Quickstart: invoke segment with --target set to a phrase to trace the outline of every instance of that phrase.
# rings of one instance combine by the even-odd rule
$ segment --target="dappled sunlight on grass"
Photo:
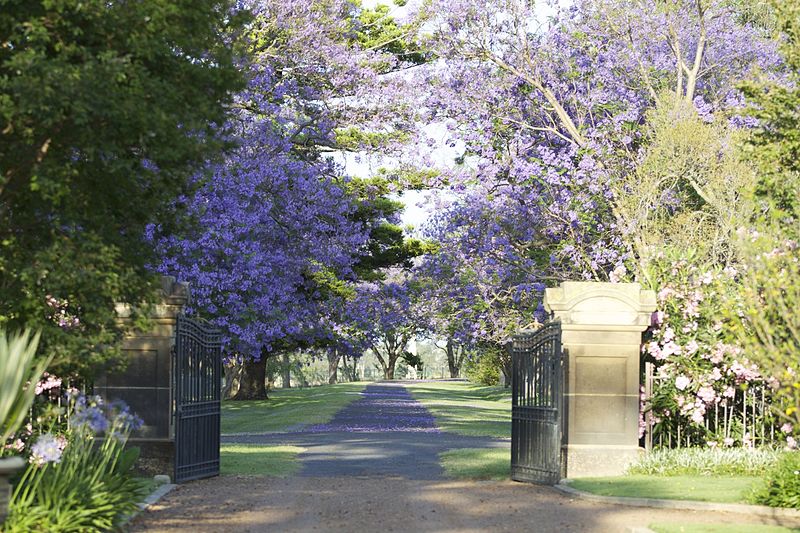
[[[610,496],[687,500],[733,503],[746,503],[748,497],[759,478],[743,476],[660,476],[628,475],[630,476],[610,477],[581,478],[571,481],[571,487],[599,495]]]
[[[284,477],[295,474],[301,466],[296,456],[305,449],[294,446],[277,446],[250,444],[222,444],[220,450],[220,456],[221,464],[220,473],[224,475],[247,475]]]
[[[482,386],[463,382],[426,382],[407,384],[413,397],[425,405],[433,414],[439,427],[442,431],[474,436],[485,436],[509,438],[511,427],[511,407],[510,388]]]
[[[494,480],[506,480],[510,478],[510,449],[467,448],[450,450],[440,454],[441,463],[448,477],[463,479]]]
[[[278,432],[297,427],[328,422],[336,412],[360,397],[359,393],[365,388],[366,382],[347,383],[299,389],[277,389],[270,391],[268,400],[254,401],[224,401],[222,407],[222,434],[240,433]]]

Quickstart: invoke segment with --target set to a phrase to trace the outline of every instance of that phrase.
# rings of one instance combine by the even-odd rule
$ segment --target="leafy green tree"
[[[755,196],[758,208],[757,231],[743,235],[748,252],[742,290],[730,313],[733,324],[738,326],[739,339],[748,354],[768,373],[776,378],[773,395],[776,414],[783,419],[785,432],[797,435],[800,431],[800,317],[797,311],[800,306],[800,148],[800,87],[800,2],[772,0],[777,28],[782,32],[782,51],[788,68],[789,84],[764,79],[753,82],[743,88],[752,103],[752,112],[759,121],[759,126],[745,147],[743,157],[757,162],[759,173]],[[790,435],[789,445],[797,441]]]
[[[231,93],[241,85],[230,42],[243,17],[233,13],[230,0],[151,0],[147,2],[110,2],[103,0],[0,0],[0,326],[7,328],[42,328],[42,353],[55,356],[54,370],[88,372],[111,358],[122,333],[115,319],[115,303],[139,304],[153,293],[154,281],[147,267],[153,252],[143,238],[149,223],[171,224],[176,200],[187,190],[188,176],[221,147],[215,126],[222,123]]]

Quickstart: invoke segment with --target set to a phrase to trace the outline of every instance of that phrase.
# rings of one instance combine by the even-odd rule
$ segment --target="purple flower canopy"
[[[431,413],[421,404],[415,400],[406,389],[399,385],[382,384],[368,387],[361,393],[361,398],[338,413],[329,423],[316,425],[305,428],[302,432],[320,433],[325,432],[440,432]]]

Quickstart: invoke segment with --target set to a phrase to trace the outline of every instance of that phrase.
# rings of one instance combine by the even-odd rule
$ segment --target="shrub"
[[[629,474],[659,475],[666,476],[695,475],[726,475],[761,476],[765,470],[774,466],[781,456],[781,452],[768,449],[720,448],[683,448],[679,449],[657,449],[641,457],[638,462],[627,469]]]
[[[15,489],[4,531],[9,532],[45,531],[64,532],[108,531],[118,526],[122,519],[134,511],[141,496],[141,484],[131,475],[131,469],[138,456],[138,448],[124,449],[129,433],[139,422],[123,405],[104,405],[98,397],[88,399],[80,395],[74,401],[74,406],[70,416],[70,428],[66,436],[42,435],[31,448],[30,464]],[[106,436],[102,440],[97,437],[101,432]]]
[[[465,361],[465,372],[469,380],[472,382],[490,386],[499,384],[501,362],[498,354],[496,350],[487,350],[476,358]]]
[[[764,485],[755,491],[751,499],[755,503],[776,507],[786,507],[800,509],[800,452],[792,451],[783,454],[778,462],[766,473]]]

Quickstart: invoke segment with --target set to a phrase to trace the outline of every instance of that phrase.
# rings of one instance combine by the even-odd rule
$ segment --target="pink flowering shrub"
[[[722,309],[727,291],[735,290],[737,271],[732,268],[703,271],[686,259],[671,261],[661,256],[655,266],[656,279],[664,280],[657,294],[658,306],[643,352],[647,361],[654,364],[652,392],[644,401],[642,428],[652,427],[655,443],[675,444],[680,434],[680,445],[727,446],[739,445],[752,446],[759,444],[769,432],[762,429],[775,423],[767,409],[761,410],[747,398],[745,391],[771,386],[775,381],[764,376],[759,368],[735,342],[724,322]]]

